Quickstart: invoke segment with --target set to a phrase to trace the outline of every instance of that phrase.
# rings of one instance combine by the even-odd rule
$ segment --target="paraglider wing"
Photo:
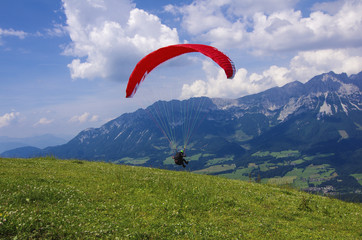
[[[199,52],[212,59],[221,67],[224,69],[227,78],[233,78],[235,74],[235,68],[233,62],[224,54],[215,48],[211,46],[199,44],[178,44],[161,48],[147,55],[141,60],[137,64],[132,73],[129,79],[126,91],[126,97],[132,97],[136,92],[139,85],[152,70],[160,64],[170,59],[183,54],[193,52]]]

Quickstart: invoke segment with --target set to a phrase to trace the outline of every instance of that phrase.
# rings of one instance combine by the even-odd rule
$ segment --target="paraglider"
[[[176,153],[173,157],[176,164],[185,167],[188,162],[183,158],[187,156],[184,152],[187,146],[193,131],[198,126],[197,123],[202,118],[200,113],[202,110],[205,98],[201,98],[193,101],[179,101],[181,106],[175,107],[170,103],[160,101],[147,108],[149,115],[160,129],[169,142],[171,149],[176,149]],[[138,87],[145,79],[148,74],[155,68],[164,62],[180,55],[193,52],[198,52],[210,58],[223,69],[227,78],[232,79],[235,74],[235,66],[228,56],[211,46],[199,44],[177,44],[163,47],[150,53],[138,62],[130,76],[129,79],[126,90],[126,99],[134,96]],[[183,151],[178,151],[176,136],[182,135],[178,132],[181,131],[184,139],[183,147]]]
[[[185,163],[188,164],[188,161],[187,161],[183,158],[186,157],[186,153],[185,155],[184,150],[179,150],[181,151],[177,152],[176,153],[173,157],[175,164],[180,165],[181,165],[185,168],[186,167]]]
[[[195,52],[199,52],[210,58],[217,63],[220,67],[224,69],[227,78],[232,79],[235,74],[235,67],[232,61],[226,55],[215,48],[211,46],[199,44],[178,44],[161,48],[147,55],[141,60],[137,64],[130,76],[126,90],[126,97],[128,98],[133,96],[136,92],[139,85],[152,70],[159,65],[164,62],[170,59],[183,54],[188,53]]]

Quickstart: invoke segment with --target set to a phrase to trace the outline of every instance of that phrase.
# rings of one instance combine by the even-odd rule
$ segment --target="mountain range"
[[[321,192],[331,194],[360,194],[362,190],[362,72],[351,76],[329,72],[314,77],[304,84],[297,81],[289,83],[282,87],[275,87],[263,92],[235,99],[207,98],[193,98],[182,101],[188,104],[202,104],[201,112],[205,116],[200,124],[195,129],[187,149],[187,157],[190,161],[187,170],[205,174],[215,174],[229,178],[277,184],[288,184],[308,191]],[[167,102],[157,102],[147,108],[124,114],[98,128],[85,129],[66,144],[42,149],[36,148],[19,148],[2,153],[1,157],[30,157],[44,155],[53,155],[59,158],[73,158],[161,168],[172,169],[179,169],[179,166],[174,165],[171,157],[173,153],[165,137],[149,116],[148,111],[158,103],[177,109],[181,101],[174,100]],[[178,123],[174,122],[172,126],[178,127]]]
[[[71,139],[67,137],[59,137],[49,134],[43,134],[45,135],[40,135],[31,137],[19,138],[15,138],[3,136],[0,136],[0,153],[6,151],[13,149],[22,147],[31,146],[38,148],[44,148],[50,146],[60,145],[65,143],[67,142],[66,138]]]

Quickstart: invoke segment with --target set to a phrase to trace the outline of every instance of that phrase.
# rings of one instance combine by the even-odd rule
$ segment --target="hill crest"
[[[80,238],[123,239],[234,239],[238,238],[257,239],[357,239],[361,234],[360,226],[362,210],[360,204],[353,204],[325,197],[312,195],[291,189],[233,180],[212,176],[204,176],[197,174],[149,168],[75,160],[60,160],[53,158],[15,159],[0,159],[0,192],[0,237],[5,239],[24,238],[51,239],[76,239]]]

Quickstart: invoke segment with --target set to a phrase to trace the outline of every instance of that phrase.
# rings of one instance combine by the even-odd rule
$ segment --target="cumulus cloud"
[[[216,74],[207,74],[208,76],[206,81],[202,80],[198,80],[191,84],[184,84],[182,90],[181,98],[185,98],[205,96],[212,97],[232,98],[236,98],[255,93],[277,86],[281,86],[291,81],[291,80],[288,76],[289,70],[282,67],[273,66],[266,70],[261,74],[253,73],[249,75],[247,70],[243,68],[238,69],[233,79],[227,79],[223,70],[216,70],[215,64],[211,64],[208,62],[204,62],[204,70],[210,73],[217,71],[219,72]]]
[[[54,123],[54,119],[40,118],[40,120],[33,125],[35,127],[41,125],[47,125],[52,123],[53,121]]]
[[[174,14],[183,14],[182,25],[186,31],[201,41],[209,42],[213,45],[223,49],[235,49],[244,50],[260,58],[267,55],[286,59],[290,58],[289,63],[284,60],[284,66],[271,65],[257,73],[249,72],[243,68],[239,69],[233,80],[228,80],[220,69],[211,64],[204,64],[204,69],[206,73],[206,79],[199,79],[190,84],[184,84],[182,94],[183,98],[195,96],[224,97],[234,98],[259,92],[275,86],[282,86],[289,82],[297,80],[302,82],[306,82],[315,75],[331,71],[338,73],[344,72],[351,74],[360,72],[362,68],[362,36],[359,32],[362,32],[362,2],[357,0],[342,0],[317,4],[312,7],[312,11],[309,16],[303,16],[301,11],[293,9],[298,1],[239,1],[233,0],[215,1],[196,0],[192,4],[180,7],[168,6],[166,10]],[[217,24],[207,24],[202,20],[212,16],[217,17]],[[197,15],[197,10],[201,11],[203,9],[208,9],[201,14]]]
[[[99,120],[99,116],[97,115],[92,115],[88,112],[86,112],[81,115],[76,115],[72,117],[69,121],[72,122],[82,123],[89,122],[95,122]]]
[[[233,28],[233,22],[246,21],[256,13],[261,12],[268,14],[278,11],[292,8],[298,0],[242,0],[244,1],[236,0],[196,0],[190,4],[179,7],[174,5],[166,5],[165,10],[174,14],[182,14],[182,25],[188,32],[195,35],[211,31],[218,28]]]
[[[257,50],[262,51],[275,51],[298,50],[311,50],[333,48],[362,47],[362,36],[360,33],[362,29],[362,1],[347,1],[343,6],[336,14],[332,15],[319,11],[311,13],[309,17],[303,18],[300,11],[291,10],[273,13],[268,16],[262,13],[254,14],[254,30],[248,34],[251,46]]]
[[[72,78],[105,78],[121,80],[127,80],[129,74],[136,63],[144,54],[163,46],[178,43],[178,34],[176,29],[172,29],[161,23],[161,20],[156,16],[137,8],[128,0],[109,0],[105,1],[73,0],[63,0],[64,8],[67,19],[67,24],[66,29],[68,30],[72,43],[65,49],[64,54],[76,57],[68,66],[71,72]]]
[[[0,116],[0,128],[6,127],[7,126],[16,121],[17,121],[18,118],[20,114],[19,112],[13,112],[9,113],[5,113],[4,115]]]
[[[264,54],[269,52],[288,51],[314,50],[322,48],[334,48],[357,47],[362,46],[362,14],[362,2],[358,0],[350,0],[327,3],[313,6],[315,11],[307,17],[303,17],[301,12],[293,8],[297,1],[279,0],[270,1],[266,0],[254,1],[224,0],[225,1],[213,0],[208,1],[202,0],[198,0],[189,5],[181,7],[167,7],[169,11],[175,13],[177,8],[179,13],[183,15],[182,21],[182,25],[186,31],[191,34],[197,39],[212,43],[216,46],[222,48],[240,48],[251,49],[256,54]],[[336,6],[339,6],[338,11]]]
[[[305,16],[298,10],[294,9],[299,0],[195,0],[191,4],[180,6],[168,5],[163,9],[181,19],[181,25],[192,40],[212,45],[222,49],[235,49],[261,57],[265,55],[290,58],[290,62],[280,66],[273,64],[257,73],[249,72],[241,67],[233,80],[228,80],[220,69],[209,60],[204,63],[205,78],[183,86],[182,98],[203,95],[211,97],[240,97],[244,95],[254,93],[276,86],[281,86],[291,81],[298,80],[303,82],[318,74],[329,71],[355,73],[361,71],[362,27],[362,2],[357,0],[326,2],[314,5],[309,16]],[[68,65],[72,78],[102,78],[126,80],[138,60],[148,53],[160,47],[179,42],[177,30],[164,25],[158,17],[138,8],[129,0],[62,0],[67,20],[66,27],[72,42],[63,52],[76,58]],[[84,122],[90,119],[85,115],[75,116],[72,121]]]
[[[182,23],[185,29],[191,34],[196,35],[215,28],[226,26],[230,26],[232,23],[225,18],[224,14],[220,8],[225,5],[225,1],[196,1],[191,4],[177,9],[183,14],[183,19]]]
[[[290,76],[294,79],[299,81],[304,82],[308,80],[312,77],[319,74],[326,72],[333,71],[337,73],[341,73],[344,72],[348,74],[354,74],[360,72],[362,69],[362,48],[355,49],[337,49],[335,50],[331,49],[311,51],[305,51],[301,52],[292,59],[290,63]]]
[[[187,84],[183,85],[181,98],[186,98],[203,96],[214,97],[236,98],[260,92],[276,86],[280,87],[290,82],[295,81],[306,82],[316,75],[326,72],[333,71],[337,73],[345,72],[350,75],[361,71],[362,67],[362,48],[357,49],[348,49],[305,51],[300,52],[294,57],[291,60],[288,67],[281,67],[274,65],[265,70],[261,74],[255,73],[248,73],[246,69],[239,68],[233,80],[227,79],[223,71],[214,64],[209,61],[205,62],[203,70],[206,72],[207,80],[197,80],[191,84]]]
[[[248,0],[244,1],[234,0],[196,0],[190,4],[179,7],[172,5],[168,5],[165,10],[175,15],[180,14],[182,17],[182,27],[196,39],[212,43],[214,46],[222,48],[233,48],[237,47],[241,48],[249,46],[246,42],[249,38],[249,29],[254,27],[252,22],[254,14],[259,13],[269,14],[290,9],[294,6],[297,0]]]

